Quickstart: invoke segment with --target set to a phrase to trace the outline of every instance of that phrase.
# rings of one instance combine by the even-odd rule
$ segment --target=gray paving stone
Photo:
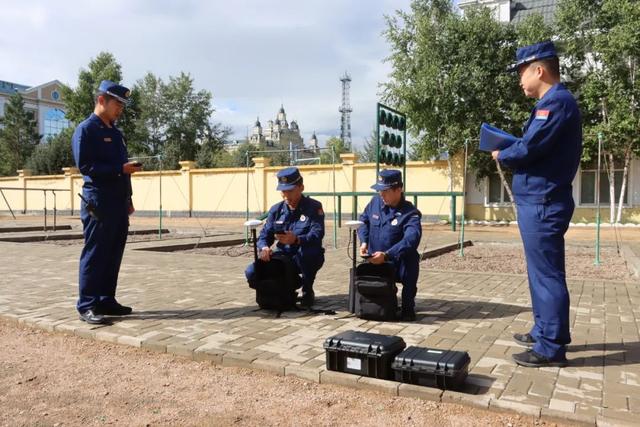
[[[154,351],[167,352],[222,365],[265,370],[280,375],[293,375],[317,382],[369,388],[402,396],[448,401],[500,410],[512,410],[536,416],[602,425],[619,421],[640,421],[640,288],[639,281],[623,283],[598,280],[570,280],[572,333],[573,343],[568,354],[570,367],[562,369],[529,369],[518,367],[511,361],[511,355],[523,349],[512,342],[512,333],[530,330],[532,322],[526,276],[519,275],[442,272],[421,270],[417,299],[418,322],[412,323],[387,323],[357,319],[345,310],[349,264],[344,257],[344,249],[327,250],[325,267],[317,274],[316,291],[319,307],[336,310],[337,314],[328,316],[301,312],[287,312],[278,318],[274,312],[257,309],[254,292],[245,284],[243,271],[249,259],[127,250],[120,275],[119,301],[134,307],[133,315],[114,319],[112,326],[92,326],[78,320],[76,311],[78,248],[0,242],[0,318],[42,329],[75,334],[85,338],[140,347]],[[463,391],[448,391],[378,380],[326,370],[322,345],[326,337],[350,329],[402,336],[408,344],[468,351],[472,358],[470,376]]]

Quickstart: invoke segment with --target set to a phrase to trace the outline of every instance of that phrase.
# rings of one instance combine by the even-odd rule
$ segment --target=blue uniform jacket
[[[361,243],[367,243],[370,255],[380,250],[385,252],[390,261],[397,262],[406,257],[418,258],[418,246],[422,235],[421,222],[421,212],[411,203],[403,198],[398,208],[386,207],[380,195],[375,195],[366,207],[359,219],[366,224],[358,229],[358,235]]]
[[[120,200],[129,201],[132,193],[130,175],[122,173],[123,164],[128,161],[128,155],[123,135],[115,126],[108,128],[97,115],[93,114],[77,126],[72,138],[72,149],[75,162],[83,177],[84,183],[83,188],[90,196],[100,194],[101,201],[111,201]]]
[[[284,200],[271,207],[269,211],[265,226],[261,230],[258,240],[258,248],[269,247],[275,242],[275,230],[280,229],[286,231],[292,231],[299,239],[300,244],[289,245],[277,244],[277,248],[286,254],[293,255],[299,252],[303,256],[317,256],[323,254],[322,241],[325,232],[324,219],[324,213],[321,203],[313,199],[303,195],[296,209],[291,211]]]
[[[556,200],[569,200],[572,196],[572,183],[578,168],[582,151],[581,115],[574,97],[562,84],[558,83],[548,90],[535,106],[523,130],[524,136],[498,154],[499,162],[513,169],[513,191],[516,203],[523,204],[536,204]]]

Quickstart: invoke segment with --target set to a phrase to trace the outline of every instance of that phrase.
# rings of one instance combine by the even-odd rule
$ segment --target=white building
[[[70,125],[65,116],[64,104],[61,98],[61,83],[57,80],[31,87],[27,85],[19,84],[0,80],[0,116],[4,116],[5,104],[9,102],[9,98],[17,92],[23,97],[26,110],[33,112],[38,125],[38,132],[45,142],[50,137],[54,136]]]

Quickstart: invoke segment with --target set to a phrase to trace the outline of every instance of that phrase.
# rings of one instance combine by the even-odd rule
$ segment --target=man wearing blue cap
[[[105,80],[100,83],[95,99],[94,113],[77,127],[72,137],[72,149],[76,165],[83,176],[81,215],[85,244],[80,257],[79,278],[79,296],[77,307],[81,320],[91,324],[101,324],[107,322],[103,315],[126,315],[131,313],[132,309],[118,303],[115,298],[118,276],[128,232],[128,216],[134,212],[130,175],[141,170],[141,164],[129,161],[125,141],[121,132],[115,125],[129,99],[130,91],[125,87],[110,81]]]
[[[517,49],[517,62],[510,69],[518,71],[522,88],[526,96],[539,99],[524,127],[524,136],[506,148],[492,152],[492,157],[513,170],[512,188],[517,208],[518,223],[525,251],[534,320],[534,325],[529,333],[514,335],[514,340],[520,344],[531,348],[525,352],[513,355],[514,361],[519,365],[531,367],[567,366],[566,345],[571,342],[569,326],[569,296],[565,276],[565,250],[564,237],[574,210],[572,183],[578,168],[582,151],[581,115],[574,97],[560,82],[559,61],[554,44],[550,40]]]
[[[277,175],[278,183],[277,190],[281,192],[283,200],[270,208],[265,224],[260,233],[257,244],[260,251],[259,258],[263,261],[269,261],[273,252],[272,245],[277,241],[275,250],[291,257],[301,275],[302,288],[301,305],[309,307],[313,305],[315,296],[313,286],[317,272],[322,266],[324,262],[324,249],[321,244],[325,233],[324,218],[324,211],[320,202],[303,195],[304,188],[303,179],[298,169],[293,166],[279,171]],[[255,266],[252,262],[245,271],[246,278],[250,283],[255,280]]]
[[[418,248],[422,234],[421,221],[421,212],[405,199],[401,172],[397,170],[381,170],[377,182],[371,188],[378,191],[378,195],[373,197],[359,218],[365,224],[357,230],[361,244],[359,253],[364,256],[370,255],[369,262],[379,264],[389,261],[393,263],[396,273],[396,281],[402,282],[402,303],[401,320],[406,321],[414,321],[416,317],[415,310],[415,298],[417,291],[417,285],[420,258]]]

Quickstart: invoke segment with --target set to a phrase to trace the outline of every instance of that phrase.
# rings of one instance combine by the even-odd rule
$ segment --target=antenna
[[[351,148],[351,126],[350,115],[353,110],[350,105],[350,93],[349,95],[351,78],[346,70],[345,73],[340,79],[342,83],[342,104],[338,111],[341,113],[341,139],[345,147],[350,150]]]

